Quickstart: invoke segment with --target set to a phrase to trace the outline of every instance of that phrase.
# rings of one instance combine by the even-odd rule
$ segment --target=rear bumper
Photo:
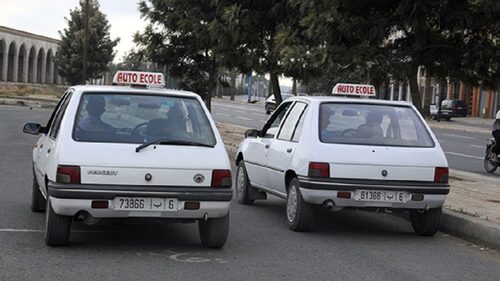
[[[231,188],[223,189],[192,187],[172,187],[150,186],[126,186],[104,185],[59,184],[58,184],[50,182],[48,186],[48,191],[52,206],[55,212],[60,215],[73,216],[82,211],[88,212],[93,216],[97,218],[116,218],[139,217],[187,218],[197,219],[205,217],[212,218],[225,216],[229,212],[230,202],[233,192]],[[125,197],[144,197],[167,198],[174,198],[178,199],[178,209],[174,211],[119,211],[113,209],[113,201],[116,196]],[[92,200],[108,201],[108,208],[104,209],[96,209],[91,207]],[[192,210],[184,210],[184,204],[188,201],[193,201],[200,202],[200,209]]]
[[[310,204],[319,205],[331,200],[338,207],[354,207],[358,208],[371,207],[405,209],[439,208],[443,206],[446,196],[449,192],[449,184],[438,184],[422,182],[379,181],[359,180],[319,179],[304,177],[299,177],[300,189],[304,201]],[[413,196],[405,203],[383,202],[359,201],[352,198],[337,198],[337,192],[342,191],[353,192],[357,190],[372,190],[376,191],[380,190],[391,191],[405,191],[412,195],[423,195],[422,200],[412,200]]]

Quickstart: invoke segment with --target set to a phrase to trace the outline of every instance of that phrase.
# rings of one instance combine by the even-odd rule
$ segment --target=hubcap
[[[289,221],[290,222],[294,222],[295,220],[297,210],[297,193],[296,188],[295,186],[291,186],[288,194],[287,203],[287,217]]]
[[[238,175],[236,187],[236,190],[238,198],[242,198],[243,194],[243,190],[245,182],[245,177],[244,172],[242,168],[238,168]]]

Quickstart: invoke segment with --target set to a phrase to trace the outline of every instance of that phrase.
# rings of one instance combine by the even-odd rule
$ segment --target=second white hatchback
[[[284,101],[277,109],[261,130],[247,130],[246,137],[240,145],[236,160],[238,166],[236,186],[236,191],[240,204],[251,204],[257,199],[264,199],[268,193],[287,199],[286,215],[290,229],[298,231],[309,229],[316,206],[325,206],[337,211],[346,208],[404,210],[409,211],[412,224],[416,233],[423,235],[432,235],[438,230],[442,209],[446,196],[449,192],[447,160],[437,140],[420,115],[412,105],[406,103],[364,99],[352,99],[333,97],[296,97]]]

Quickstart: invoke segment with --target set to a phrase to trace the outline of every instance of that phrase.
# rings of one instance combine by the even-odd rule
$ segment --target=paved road
[[[437,137],[445,152],[451,168],[461,170],[488,175],[483,168],[483,160],[485,148],[487,141],[491,136],[490,134],[472,133],[463,132],[455,130],[433,129]],[[263,105],[236,103],[225,100],[218,100],[214,99],[212,113],[216,121],[226,122],[232,124],[253,128],[261,128],[270,115],[264,113]],[[500,177],[500,173],[497,173],[492,176]]]
[[[414,235],[408,222],[399,217],[378,213],[348,212],[332,213],[319,211],[311,233],[296,233],[288,230],[285,221],[285,205],[283,201],[273,197],[254,206],[243,206],[233,202],[231,208],[231,220],[229,240],[223,250],[208,250],[200,247],[196,224],[168,224],[108,221],[92,226],[74,224],[70,247],[63,248],[48,248],[43,243],[44,214],[31,213],[29,208],[31,183],[31,149],[36,137],[21,134],[22,124],[28,121],[45,123],[50,112],[43,110],[32,110],[22,107],[0,107],[0,245],[0,280],[207,280],[497,280],[500,275],[500,253],[478,247],[459,239],[440,233],[433,237],[421,237]]]

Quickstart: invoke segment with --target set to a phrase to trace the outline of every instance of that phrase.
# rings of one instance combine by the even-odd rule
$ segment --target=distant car
[[[286,199],[286,216],[289,227],[295,231],[307,231],[313,220],[314,210],[322,206],[334,210],[353,208],[364,210],[408,211],[415,233],[422,235],[433,235],[438,230],[443,204],[449,191],[448,176],[448,164],[444,153],[433,133],[413,105],[373,99],[351,99],[335,97],[294,97],[282,102],[260,131],[255,129],[246,131],[236,156],[237,171],[235,192],[240,204],[252,204],[255,200],[264,199],[270,194]]]
[[[211,116],[200,97],[194,93],[160,88],[136,88],[129,86],[75,86],[68,89],[54,110],[46,126],[28,122],[23,129],[25,133],[40,136],[33,150],[33,180],[31,209],[35,212],[46,212],[46,226],[45,241],[48,246],[63,246],[68,244],[73,219],[91,223],[100,218],[152,218],[182,222],[199,222],[199,230],[202,246],[218,249],[224,245],[228,234],[230,201],[232,197],[230,163],[222,140]],[[133,81],[134,77],[141,81],[164,81],[163,77],[155,78],[149,74],[125,72],[121,76]]]
[[[268,114],[275,110],[276,106],[275,98],[274,95],[271,95],[270,97],[266,99],[265,104],[265,113]],[[283,101],[289,98],[295,96],[291,94],[286,94],[282,93],[281,95]]]
[[[430,111],[432,119],[445,119],[448,121],[450,121],[452,117],[467,117],[467,106],[463,100],[453,99],[448,100],[443,100],[441,104],[441,112],[438,116],[438,110],[437,105],[431,105]]]

